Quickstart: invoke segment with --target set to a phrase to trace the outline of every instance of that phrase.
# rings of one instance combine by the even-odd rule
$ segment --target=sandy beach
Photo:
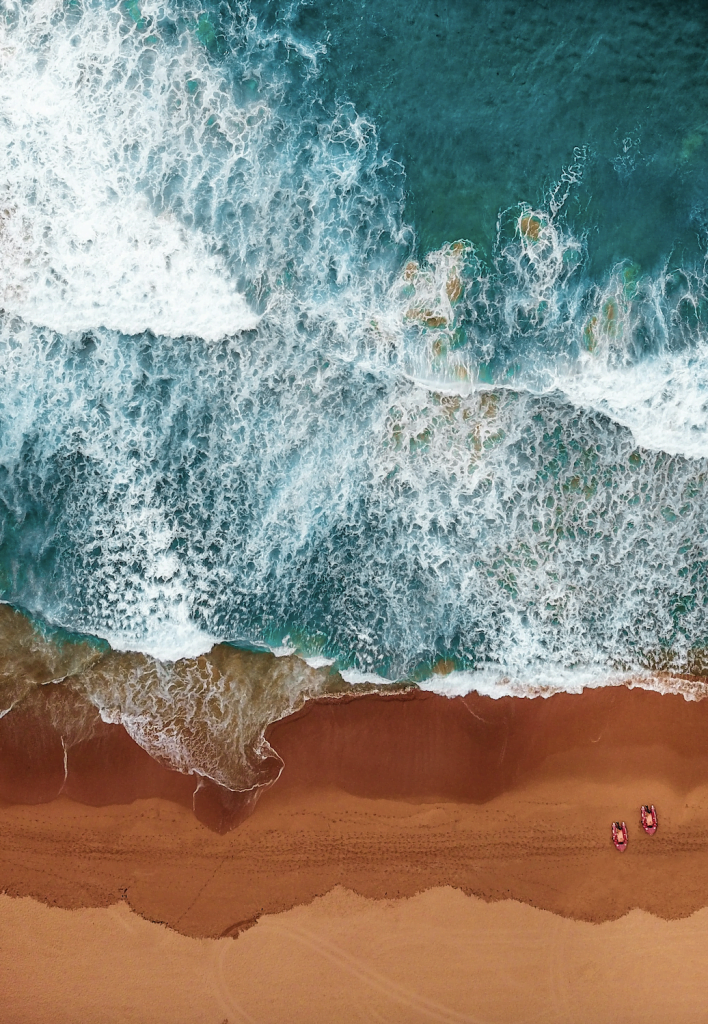
[[[580,999],[584,1021],[603,1021],[621,999],[625,1020],[701,1021],[695,976],[708,962],[708,703],[621,686],[537,699],[444,698],[422,692],[316,701],[269,729],[269,741],[286,763],[280,780],[257,799],[235,798],[204,785],[193,800],[194,780],[157,765],[116,725],[64,752],[57,729],[37,708],[10,714],[0,722],[0,758],[3,780],[0,931],[3,949],[20,951],[3,962],[4,987],[13,991],[12,1021],[47,1020],[46,1004],[39,1003],[33,964],[41,960],[55,1020],[195,1021],[444,1020],[507,1021],[568,1019],[569,1005]],[[199,963],[222,964],[228,998],[205,1000],[187,979]],[[639,827],[639,804],[649,801],[657,804],[661,828],[650,838]],[[630,848],[619,855],[609,839],[612,819],[628,821]],[[135,997],[109,994],[128,970],[136,979]],[[647,984],[663,993],[648,1017],[642,1002]],[[91,982],[99,960],[105,981],[103,1002]],[[51,977],[64,979],[53,997]],[[455,922],[443,939],[441,921]]]

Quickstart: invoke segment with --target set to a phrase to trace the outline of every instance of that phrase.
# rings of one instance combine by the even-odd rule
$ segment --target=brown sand
[[[285,761],[284,773],[240,826],[222,835],[194,817],[184,779],[150,763],[117,726],[69,751],[58,770],[48,731],[33,748],[26,730],[0,723],[0,769],[24,735],[26,770],[5,778],[0,815],[0,889],[59,907],[121,907],[59,918],[31,902],[3,902],[0,929],[4,949],[20,931],[49,980],[70,971],[61,1013],[40,1014],[29,961],[11,954],[14,1020],[240,1021],[476,1020],[480,1021],[608,1021],[619,1004],[624,1020],[708,1021],[696,979],[708,964],[708,911],[687,917],[708,904],[708,703],[617,687],[540,700],[469,698],[449,700],[426,694],[316,702],[270,729],[269,740]],[[113,1010],[92,1017],[90,980],[98,956],[108,987],[135,975],[134,997],[105,996]],[[203,997],[191,963],[227,964],[210,987],[212,1002]],[[620,855],[610,843],[610,824],[617,817],[629,824],[630,848]],[[661,824],[653,838],[639,828],[639,806],[655,802]],[[172,1014],[143,1013],[143,992],[153,987]],[[224,828],[223,799],[212,792],[212,828]],[[73,960],[55,936],[66,933],[86,957]],[[184,934],[157,930],[129,915],[128,908]],[[156,967],[163,945],[172,968]],[[104,952],[119,934],[114,961]],[[238,935],[213,944],[201,938]]]

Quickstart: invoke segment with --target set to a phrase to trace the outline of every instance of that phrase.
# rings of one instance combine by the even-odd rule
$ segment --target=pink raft
[[[627,828],[625,822],[613,822],[612,827],[612,836],[613,842],[617,849],[622,852],[627,848],[628,838]]]
[[[641,807],[641,823],[643,828],[647,834],[652,835],[656,832],[658,823],[655,806],[645,805]]]

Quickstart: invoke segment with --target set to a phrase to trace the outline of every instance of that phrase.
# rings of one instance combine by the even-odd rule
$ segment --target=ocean
[[[436,0],[221,0],[29,0],[0,4],[0,599],[0,715],[49,682],[69,687],[162,760],[239,790],[258,785],[268,749],[262,729],[315,694],[368,686],[415,685],[442,693],[540,694],[623,681],[693,694],[708,664],[708,69],[706,4]]]

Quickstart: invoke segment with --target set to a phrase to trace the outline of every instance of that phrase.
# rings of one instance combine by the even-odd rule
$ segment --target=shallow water
[[[533,3],[230,3],[38,1],[3,5],[0,26],[0,296],[0,597],[30,615],[47,644],[86,646],[122,666],[88,694],[108,719],[131,721],[132,735],[182,768],[194,767],[236,788],[257,776],[258,730],[342,673],[345,680],[411,680],[452,693],[471,687],[527,693],[663,672],[702,674],[706,649],[708,423],[707,292],[708,138],[704,5]],[[243,664],[226,674],[190,667],[217,642],[247,650],[298,654],[264,701]],[[208,752],[188,740],[194,722],[214,740]]]

